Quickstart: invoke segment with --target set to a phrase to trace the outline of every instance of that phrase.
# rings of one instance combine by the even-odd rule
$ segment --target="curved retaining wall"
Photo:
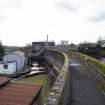
[[[53,65],[53,70],[59,73],[58,74],[57,76],[56,74],[56,78],[50,92],[49,93],[46,99],[46,101],[44,105],[64,105],[65,101],[65,97],[64,99],[66,93],[66,89],[67,91],[66,86],[68,85],[67,83],[69,82],[66,82],[70,79],[68,79],[69,77],[68,73],[69,63],[69,59],[67,55],[68,54],[66,54],[62,52],[51,50],[46,50],[44,54],[44,57],[47,61],[48,62]]]
[[[45,50],[44,55],[45,59],[47,59],[47,61],[48,61],[54,65],[55,65],[60,68],[62,68],[62,67],[64,63],[64,59],[65,59],[63,54],[59,51],[49,50]]]

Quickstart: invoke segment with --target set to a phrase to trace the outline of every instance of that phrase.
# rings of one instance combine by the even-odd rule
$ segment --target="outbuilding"
[[[25,57],[25,53],[21,51],[16,51],[14,52],[13,52],[4,56],[3,59],[4,62],[11,62],[16,61],[16,68],[19,72],[20,69],[21,71],[24,66],[26,58]]]
[[[2,89],[0,89],[0,101],[0,105],[41,105],[41,94],[42,86],[40,85],[29,84],[25,84],[13,82],[10,81],[10,79],[2,77],[0,77],[0,88],[2,87]]]
[[[16,72],[16,61],[12,61],[8,62],[0,62],[0,74],[12,74]]]

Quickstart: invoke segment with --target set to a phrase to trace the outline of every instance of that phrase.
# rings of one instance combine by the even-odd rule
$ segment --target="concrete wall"
[[[56,78],[52,87],[51,86],[51,90],[48,95],[46,99],[46,101],[44,105],[67,105],[65,104],[66,102],[65,98],[67,91],[66,87],[68,86],[69,77],[68,74],[69,63],[69,59],[67,55],[65,53],[57,51],[51,50],[46,50],[44,54],[44,57],[48,63],[52,64],[52,68],[50,72],[53,72],[54,74],[54,71],[58,72],[58,75],[55,76]]]

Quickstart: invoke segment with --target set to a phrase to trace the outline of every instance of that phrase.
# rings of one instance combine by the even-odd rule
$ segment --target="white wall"
[[[17,70],[21,70],[23,68],[24,64],[24,57],[22,57],[16,54],[7,54],[9,55],[5,55],[3,59],[4,62],[15,61],[17,62]]]
[[[14,74],[12,73],[16,72],[16,62],[13,62],[9,63],[4,63],[0,64],[0,74]],[[4,69],[4,65],[7,65],[8,66],[7,69]]]

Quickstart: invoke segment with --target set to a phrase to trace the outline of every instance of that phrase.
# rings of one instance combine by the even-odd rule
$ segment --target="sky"
[[[104,40],[105,38],[105,0],[0,0],[0,39],[4,45],[17,46],[23,46],[34,41],[44,41],[46,40],[46,36],[49,35],[49,41],[55,40],[58,44],[61,40],[68,40],[70,44],[71,42],[75,43],[75,44],[86,41],[95,42],[101,36]]]

